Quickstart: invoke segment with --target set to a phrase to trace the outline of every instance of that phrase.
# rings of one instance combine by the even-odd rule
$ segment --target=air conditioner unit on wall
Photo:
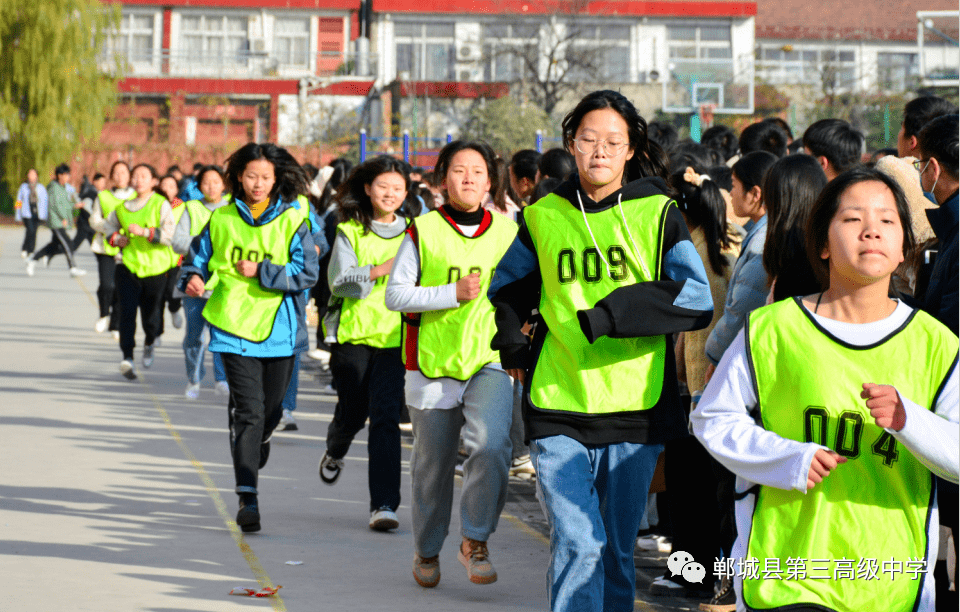
[[[459,48],[457,54],[459,61],[474,61],[479,59],[481,55],[480,44],[473,42],[463,42]]]
[[[473,80],[473,71],[466,69],[458,71],[458,81],[463,82],[468,82]]]

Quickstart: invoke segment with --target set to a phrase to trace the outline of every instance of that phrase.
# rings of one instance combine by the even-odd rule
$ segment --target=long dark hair
[[[648,138],[647,123],[629,100],[620,93],[610,90],[600,90],[591,93],[584,97],[572,111],[565,116],[561,125],[564,147],[569,150],[572,146],[578,129],[585,115],[592,111],[609,108],[618,113],[627,124],[630,147],[634,152],[633,157],[626,161],[624,176],[625,183],[646,177],[661,177],[666,181],[668,175],[667,158],[660,145]]]
[[[775,293],[784,297],[791,295],[807,295],[817,290],[816,279],[806,257],[804,232],[815,201],[827,183],[826,177],[815,157],[803,154],[793,154],[778,160],[768,171],[762,188],[763,198],[767,211],[768,222],[767,236],[763,253],[763,263],[770,281],[777,279]]]
[[[732,242],[727,230],[726,203],[716,182],[706,178],[699,186],[684,179],[685,169],[670,175],[671,183],[677,194],[677,204],[691,228],[701,227],[704,232],[710,266],[717,275],[722,275],[729,262],[723,255],[722,251],[729,248]],[[704,170],[690,166],[698,174],[705,174]]]
[[[732,173],[742,184],[745,192],[749,191],[755,187],[759,186],[762,192],[764,180],[768,171],[776,162],[778,158],[774,155],[766,151],[755,151],[742,156],[732,167]]]
[[[308,180],[301,166],[287,150],[272,143],[257,144],[251,142],[234,152],[226,161],[226,186],[236,199],[246,200],[248,196],[244,193],[241,177],[248,163],[258,160],[266,160],[274,166],[275,183],[269,195],[271,202],[276,195],[286,202],[293,202],[298,196],[307,192]]]
[[[344,183],[340,185],[336,195],[337,209],[337,215],[340,222],[356,221],[364,227],[364,234],[370,231],[371,225],[375,215],[371,199],[366,192],[365,187],[371,185],[379,175],[390,173],[396,173],[403,177],[406,190],[410,187],[409,165],[402,161],[387,155],[381,155],[366,161],[356,167]],[[405,199],[403,204],[397,212],[408,218],[413,217],[408,209],[409,201]]]
[[[337,191],[350,174],[354,166],[352,162],[345,158],[336,158],[327,165],[334,170],[323,189],[318,201],[314,203],[319,213],[324,214],[330,207],[334,205]]]
[[[437,180],[444,184],[450,165],[454,156],[461,151],[469,149],[475,151],[481,155],[485,162],[492,191],[496,189],[500,179],[496,156],[493,150],[487,143],[480,141],[473,141],[455,140],[444,146],[439,153],[434,171]]]
[[[805,248],[807,257],[823,288],[829,288],[829,262],[821,258],[821,254],[828,244],[829,227],[840,206],[840,200],[844,192],[855,184],[872,181],[881,182],[892,192],[903,231],[903,241],[902,250],[905,258],[915,248],[915,239],[912,228],[909,205],[901,187],[894,179],[873,167],[858,166],[841,174],[828,183],[815,202],[805,229]]]

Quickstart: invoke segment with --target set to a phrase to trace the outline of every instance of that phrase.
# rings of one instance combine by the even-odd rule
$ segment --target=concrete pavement
[[[409,439],[405,440],[400,530],[386,534],[369,531],[365,431],[351,448],[342,477],[334,487],[321,484],[316,471],[336,397],[320,393],[327,380],[310,371],[303,372],[296,415],[301,430],[274,435],[271,455],[260,481],[263,532],[244,536],[233,522],[237,507],[228,448],[226,398],[214,395],[210,361],[199,401],[186,399],[181,332],[168,323],[153,368],[144,371],[136,350],[140,380],[127,381],[117,372],[121,354],[110,334],[95,334],[97,273],[94,257],[84,245],[77,263],[90,274],[71,280],[62,255],[27,278],[18,252],[23,230],[0,227],[0,499],[0,574],[5,578],[4,610],[216,611],[254,608],[280,610],[546,610],[545,573],[550,549],[530,484],[514,483],[506,511],[488,545],[500,579],[488,587],[470,584],[456,556],[460,528],[456,511],[441,561],[442,582],[432,590],[415,585],[410,571],[413,554],[409,504]],[[261,587],[283,585],[277,597],[261,599],[227,596],[234,586]],[[696,609],[681,600],[636,604],[640,610]],[[641,561],[641,580],[662,572],[663,557]],[[50,233],[42,229],[37,239],[42,247]]]

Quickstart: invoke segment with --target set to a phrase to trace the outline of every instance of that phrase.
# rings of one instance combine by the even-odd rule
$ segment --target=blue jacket
[[[25,182],[19,188],[17,195],[17,201],[21,202],[22,208],[16,209],[15,217],[16,221],[20,221],[25,218],[32,218],[29,202],[29,184]],[[48,194],[46,188],[38,182],[36,186],[38,220],[47,220],[48,212]]]
[[[707,357],[714,365],[718,364],[724,353],[744,326],[747,315],[754,310],[765,305],[768,293],[767,274],[762,262],[767,230],[767,217],[765,216],[755,223],[747,223],[747,235],[741,245],[741,252],[729,282],[723,314],[706,341],[705,350]]]
[[[311,223],[302,224],[291,241],[289,249],[289,263],[281,265],[265,260],[258,265],[258,275],[261,288],[285,293],[284,298],[278,311],[271,335],[265,341],[257,343],[240,338],[211,325],[210,351],[236,354],[248,357],[286,357],[308,350],[308,336],[305,316],[306,304],[305,292],[316,283],[319,273],[316,243],[324,253],[328,248],[324,239],[322,222],[311,215]],[[206,282],[209,278],[208,264],[213,251],[208,224],[193,242],[183,265],[178,287],[183,290],[192,275],[200,275]],[[244,221],[255,228],[272,220],[290,208],[300,209],[301,203],[276,200],[264,211],[258,220],[254,220],[247,205],[236,198],[237,210]],[[320,242],[314,243],[317,235]]]
[[[195,178],[190,177],[185,180],[178,196],[183,202],[194,200],[203,201],[204,196],[200,190]]]
[[[958,333],[958,281],[960,270],[958,263],[958,192],[955,193],[936,209],[928,209],[926,213],[932,228],[939,241],[937,257],[922,304],[922,309],[951,329],[954,334]]]

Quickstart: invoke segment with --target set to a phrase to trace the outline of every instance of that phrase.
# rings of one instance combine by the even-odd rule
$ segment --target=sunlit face
[[[626,163],[635,154],[629,143],[629,135],[627,123],[619,113],[609,107],[588,112],[582,119],[575,134],[575,139],[570,148],[570,153],[574,155],[581,181],[600,187],[612,184],[619,188],[622,182]]]
[[[511,165],[508,169],[510,183],[513,190],[521,199],[525,198],[533,192],[534,185],[532,185],[529,179],[518,179]]]
[[[377,176],[370,184],[364,185],[365,191],[370,198],[376,220],[392,220],[394,212],[402,205],[407,194],[406,181],[401,174],[394,172],[387,172]]]
[[[130,183],[138,195],[142,196],[152,191],[159,181],[154,178],[148,168],[141,166],[134,170],[130,178]]]
[[[241,182],[244,192],[251,203],[259,203],[268,199],[272,191],[276,181],[274,165],[266,159],[260,159],[248,162],[241,176]]]
[[[200,189],[206,200],[211,203],[219,202],[222,198],[225,187],[223,180],[219,173],[211,170],[204,173],[200,182]]]
[[[114,188],[119,189],[125,189],[130,186],[131,176],[129,167],[125,164],[120,163],[115,166],[114,167],[111,174],[111,178]]]
[[[159,186],[160,190],[168,200],[172,202],[174,198],[176,198],[179,190],[178,188],[177,181],[172,177],[165,177],[160,182]]]
[[[106,177],[102,177],[95,179],[92,183],[94,187],[98,192],[102,191],[106,188],[107,182]]]
[[[871,284],[889,277],[900,263],[904,261],[903,248],[904,235],[894,196],[886,185],[878,181],[868,181],[854,184],[840,196],[840,205],[829,226],[827,245],[820,257],[828,260],[831,279],[837,277],[849,280],[859,285]]]
[[[734,173],[732,176],[732,187],[730,191],[730,196],[732,208],[735,215],[739,217],[753,217],[757,215],[759,198],[756,189],[746,190],[744,184]]]
[[[487,165],[482,155],[473,149],[465,149],[456,153],[452,158],[444,182],[449,202],[455,207],[466,212],[472,212],[478,209],[491,187]]]
[[[38,172],[34,169],[30,169],[27,173],[27,179],[28,183],[32,184],[36,184],[38,181]]]

